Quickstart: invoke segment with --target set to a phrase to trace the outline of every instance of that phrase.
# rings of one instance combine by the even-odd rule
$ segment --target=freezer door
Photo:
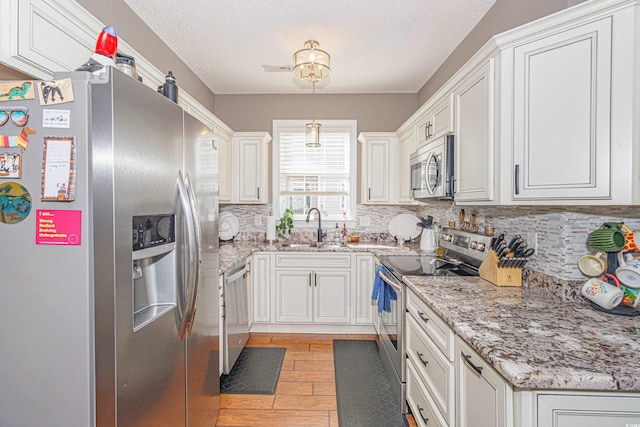
[[[185,343],[179,339],[180,306],[184,298],[183,275],[179,262],[185,252],[180,216],[176,204],[176,183],[182,164],[183,112],[177,105],[116,69],[111,69],[110,84],[92,84],[93,196],[95,235],[96,384],[97,396],[96,408],[98,425],[115,425],[119,427],[186,426]],[[161,271],[162,278],[171,280],[177,306],[134,331],[134,280],[132,276],[132,217],[152,214],[176,214],[176,249],[169,256],[175,257],[170,271]]]
[[[201,236],[201,254],[200,277],[194,316],[187,339],[187,383],[188,427],[215,426],[219,411],[219,301],[218,278],[219,261],[218,254],[218,156],[213,131],[185,112],[184,117],[184,170],[193,191]]]

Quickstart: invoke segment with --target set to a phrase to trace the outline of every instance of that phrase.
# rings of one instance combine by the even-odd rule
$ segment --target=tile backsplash
[[[586,243],[588,233],[596,229],[606,221],[623,222],[633,229],[640,229],[640,209],[628,206],[584,207],[504,207],[464,206],[467,221],[474,212],[481,233],[486,224],[493,226],[496,233],[505,232],[508,237],[536,233],[537,241],[537,252],[531,259],[528,265],[530,270],[564,281],[575,281],[585,279],[577,265],[579,258],[589,252]],[[349,228],[350,232],[354,231],[360,233],[363,239],[388,240],[393,238],[388,235],[388,222],[396,215],[403,213],[412,213],[419,217],[433,216],[435,221],[445,226],[451,221],[458,222],[460,207],[453,206],[451,202],[441,202],[425,206],[405,206],[357,205],[358,217],[369,216],[371,226],[365,227],[358,226]],[[255,226],[255,216],[268,216],[271,210],[271,205],[223,205],[220,210],[231,212],[238,217],[241,233],[255,239],[265,231],[264,224]],[[307,229],[298,231],[294,227],[294,233],[304,233],[306,238],[314,233]]]

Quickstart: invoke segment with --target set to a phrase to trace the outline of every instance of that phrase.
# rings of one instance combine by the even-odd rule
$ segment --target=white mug
[[[599,306],[606,309],[612,309],[620,304],[623,298],[623,294],[622,290],[611,284],[604,282],[596,278],[592,278],[583,285],[581,293],[584,297],[590,300]]]
[[[600,251],[593,255],[589,254],[581,257],[578,264],[581,271],[584,275],[593,277],[601,275],[606,272],[607,268],[607,253]]]
[[[619,266],[616,270],[616,275],[620,282],[628,287],[636,289],[640,289],[640,258],[635,258],[628,254],[625,257],[621,251],[618,256]]]

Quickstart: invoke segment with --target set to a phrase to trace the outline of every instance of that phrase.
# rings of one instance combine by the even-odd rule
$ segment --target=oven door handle
[[[394,282],[381,272],[378,272],[380,279],[381,277],[383,281],[388,284],[398,292],[402,292],[402,288]]]

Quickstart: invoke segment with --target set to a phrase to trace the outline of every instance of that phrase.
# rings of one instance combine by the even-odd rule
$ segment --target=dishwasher
[[[247,342],[249,337],[248,298],[248,282],[247,278],[249,274],[246,263],[244,259],[224,274],[222,292],[222,308],[221,312],[222,338],[222,359],[223,373],[228,375],[237,359]]]

